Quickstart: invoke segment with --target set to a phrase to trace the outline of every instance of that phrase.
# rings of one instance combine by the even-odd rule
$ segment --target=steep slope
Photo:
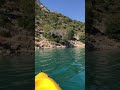
[[[29,0],[23,1],[25,0],[1,0],[0,7],[0,53],[1,55],[6,54],[29,54],[27,53],[31,50],[34,50],[34,40],[33,42],[34,38],[34,16],[30,14],[33,14],[34,10],[34,0],[30,0],[32,1],[30,3]]]
[[[119,0],[96,0],[98,1],[94,0],[87,0],[86,3],[86,19],[87,17],[86,22],[86,27],[87,25],[86,30],[87,35],[86,38],[87,36],[86,43],[87,47],[86,48],[90,49],[94,48],[92,49],[106,49],[119,48],[120,46],[120,19],[119,21],[120,17],[120,12],[119,14],[120,5]]]
[[[70,47],[79,46],[83,45],[82,42],[84,43],[85,37],[85,24],[81,22],[74,20],[70,19],[70,18],[63,15],[59,13],[55,12],[53,12],[49,10],[43,5],[40,2],[36,1],[36,5],[35,10],[36,14],[35,19],[35,27],[36,25],[35,32],[36,42],[36,46],[41,47],[57,47],[55,46],[60,47]]]

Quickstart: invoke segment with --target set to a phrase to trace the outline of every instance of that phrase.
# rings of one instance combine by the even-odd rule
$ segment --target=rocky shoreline
[[[81,42],[84,42],[85,38],[85,23],[75,20],[72,20],[72,19],[57,12],[54,12],[45,7],[41,2],[37,1],[36,4],[36,8],[35,8],[37,12],[40,12],[36,14],[35,21],[35,27],[36,25],[35,32],[35,48],[40,49],[57,48],[75,48],[73,47],[80,48],[84,48],[85,46],[85,44]],[[42,15],[43,13],[45,15]],[[41,12],[42,14],[40,14]]]
[[[88,39],[87,37],[86,44],[86,50],[92,51],[97,50],[99,51],[104,50],[109,50],[116,49],[120,49],[120,43],[118,42],[114,39],[108,38],[107,36],[103,35],[102,35],[98,37],[98,35],[94,35],[94,37],[92,34],[91,37],[90,35]]]
[[[71,40],[69,41],[69,45],[68,46],[66,45],[62,45],[62,44],[51,41],[47,40],[48,39],[44,39],[42,40],[37,42],[36,40],[35,44],[35,48],[40,49],[53,48],[68,48],[73,47],[80,48],[84,48],[85,46],[85,44],[79,41],[75,41]]]

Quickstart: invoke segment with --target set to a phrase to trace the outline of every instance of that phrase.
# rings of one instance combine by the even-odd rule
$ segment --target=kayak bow
[[[59,86],[52,78],[48,77],[48,75],[42,72],[41,72],[35,76],[35,90],[62,90]]]

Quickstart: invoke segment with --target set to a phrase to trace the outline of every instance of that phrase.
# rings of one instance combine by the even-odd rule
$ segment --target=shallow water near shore
[[[46,73],[56,81],[60,86],[63,90],[85,90],[85,49],[75,48],[65,48],[61,49],[61,48],[59,49],[50,49],[36,50],[35,63],[35,74],[37,74],[41,71],[45,72]]]

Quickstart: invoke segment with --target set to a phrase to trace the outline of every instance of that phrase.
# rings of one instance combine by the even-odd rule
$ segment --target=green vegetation
[[[34,9],[35,9],[34,6],[36,6],[32,3],[34,3],[34,0],[28,1],[30,0],[12,0],[4,1],[6,0],[1,0],[1,4],[0,5],[1,9],[0,10],[2,13],[0,16],[0,26],[3,27],[10,29],[9,26],[10,28],[10,26],[14,28],[16,26],[21,27],[25,29],[28,29],[33,31],[34,27],[34,23],[33,23],[35,19],[34,16],[34,12],[35,14]],[[10,3],[7,3],[8,2]],[[6,26],[8,27],[5,27]]]
[[[84,31],[80,33],[79,36],[79,40],[84,43],[85,43],[85,31]]]
[[[36,26],[35,27],[40,29],[36,29],[39,31],[40,30],[41,32],[41,29],[44,33],[43,32],[43,37],[44,37],[52,41],[54,41],[58,43],[64,44],[68,43],[68,40],[75,40],[74,35],[75,37],[75,34],[79,32],[80,34],[80,41],[84,42],[85,38],[85,32],[84,34],[85,28],[85,24],[81,22],[74,20],[70,19],[70,18],[65,16],[61,14],[56,12],[52,12],[50,11],[40,3],[36,2],[35,11],[36,16],[35,18],[36,22]],[[37,34],[36,37],[38,37]]]
[[[35,4],[34,5],[35,1],[33,0],[1,0],[0,3],[0,13],[1,11],[0,16],[0,52],[1,56],[3,54],[7,55],[5,54],[21,54],[25,53],[24,54],[28,51],[28,53],[32,53],[28,50],[33,50],[34,44],[34,42],[32,42],[34,38],[34,33],[35,33],[34,29],[35,23],[34,25],[35,17],[34,18],[35,11],[34,13],[35,7],[34,8]]]
[[[109,22],[107,23],[107,27],[106,32],[110,38],[113,38],[117,40],[120,40],[120,15],[118,16],[117,14],[116,17],[112,17],[112,14],[111,17],[108,18]]]

